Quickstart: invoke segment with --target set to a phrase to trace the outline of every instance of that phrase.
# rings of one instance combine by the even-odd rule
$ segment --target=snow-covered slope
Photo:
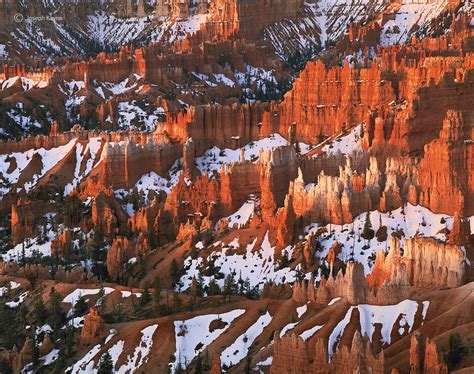
[[[390,2],[383,0],[350,0],[346,1],[338,0],[332,0],[312,1],[310,0],[306,2],[301,10],[301,17],[294,19],[286,19],[265,29],[265,37],[270,40],[280,56],[289,57],[297,53],[304,55],[310,54],[318,47],[324,47],[326,42],[335,40],[341,35],[346,32],[349,23],[374,16],[386,9]]]

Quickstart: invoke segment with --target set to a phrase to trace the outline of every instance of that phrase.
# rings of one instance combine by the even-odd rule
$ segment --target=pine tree
[[[99,314],[103,315],[105,310],[106,295],[105,292],[104,288],[101,286],[100,291],[99,289],[97,304],[96,303],[99,313]]]
[[[57,336],[60,329],[61,325],[64,320],[64,313],[61,307],[61,300],[60,295],[56,292],[53,286],[50,293],[49,311],[50,315],[50,322],[53,329],[53,333]]]
[[[39,296],[36,301],[34,311],[35,316],[37,324],[40,325],[44,325],[48,317],[48,312],[41,296]]]
[[[77,317],[84,315],[88,310],[88,305],[84,298],[82,296],[80,297],[79,297],[74,307],[74,315]]]
[[[146,306],[151,300],[151,295],[150,293],[147,285],[146,284],[142,293],[142,295],[140,299],[140,303],[142,307]]]
[[[177,265],[176,259],[173,259],[171,263],[170,270],[170,275],[173,283],[176,283],[179,279],[179,272],[178,263]]]
[[[228,298],[229,301],[231,295],[236,293],[237,291],[237,282],[236,284],[234,273],[229,273],[231,274],[228,274],[224,281],[224,293]]]
[[[161,294],[162,290],[161,279],[158,277],[156,277],[154,284],[154,299],[155,309],[158,311],[160,307],[161,299],[162,301],[162,296]]]
[[[457,366],[464,356],[468,354],[469,350],[463,345],[461,338],[459,334],[451,334],[449,338],[449,349],[444,358],[448,367],[449,371],[450,371]]]
[[[32,362],[34,367],[36,367],[38,365],[39,361],[39,349],[37,341],[37,338],[35,333],[35,329],[33,329],[32,344]]]
[[[363,230],[361,237],[367,240],[371,240],[374,236],[374,230],[372,229],[372,225],[370,219],[370,214],[371,213],[367,212]]]
[[[199,356],[196,359],[196,363],[195,367],[194,374],[202,374],[203,370],[203,365],[201,355],[197,355]]]
[[[5,374],[13,374],[13,369],[11,365],[8,360],[4,359],[5,358],[0,358],[0,373]]]
[[[13,310],[5,306],[5,303],[0,303],[0,346],[1,346],[7,349],[11,349],[14,344],[16,340],[17,333],[15,330],[15,324],[11,322],[15,320],[15,314]]]
[[[108,351],[106,353],[102,355],[98,369],[97,374],[112,374],[113,372],[113,364],[112,359]]]
[[[209,281],[208,290],[207,294],[211,296],[215,295],[219,295],[221,290],[220,289],[215,279],[213,278]]]
[[[180,298],[177,293],[173,293],[173,306],[177,312],[181,308],[182,304],[182,302]]]
[[[204,296],[204,280],[202,275],[199,271],[199,274],[197,278],[196,296],[200,297]]]
[[[118,323],[122,322],[123,316],[123,299],[120,293],[118,297],[117,307],[115,311],[116,319]]]

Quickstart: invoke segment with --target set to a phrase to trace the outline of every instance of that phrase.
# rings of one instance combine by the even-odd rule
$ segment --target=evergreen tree
[[[99,314],[103,315],[105,311],[105,308],[106,296],[104,288],[101,285],[101,287],[98,294],[98,299],[96,304],[99,312]]]
[[[15,319],[15,315],[14,311],[6,306],[5,303],[0,303],[0,346],[1,346],[7,349],[11,349],[14,344],[16,340],[17,333],[15,330],[15,325],[13,322]]]
[[[140,305],[143,307],[147,305],[151,300],[151,295],[150,293],[147,285],[146,284],[142,293],[142,295],[140,299]]]
[[[53,286],[50,293],[49,311],[50,315],[49,314],[50,321],[51,327],[52,325],[54,335],[57,336],[60,329],[61,325],[64,320],[65,316],[63,311],[61,307],[61,299],[59,294],[55,290]]]
[[[160,277],[156,277],[154,284],[154,299],[155,309],[158,310],[159,310],[162,298],[161,294],[162,290],[161,280]]]
[[[180,298],[177,293],[173,293],[173,306],[176,311],[179,311],[182,305],[182,302]]]
[[[6,359],[2,358],[0,358],[0,373],[5,374],[13,374],[13,369],[11,365]]]
[[[194,374],[202,374],[203,370],[203,365],[201,355],[197,355],[199,356],[196,359],[196,363],[195,367]]]
[[[122,323],[123,315],[123,299],[121,295],[122,294],[119,294],[118,299],[117,306],[115,310],[116,321],[120,323],[121,321]]]
[[[77,317],[84,315],[88,310],[88,305],[84,298],[81,295],[77,301],[74,307],[74,316]]]
[[[39,349],[37,341],[37,338],[35,333],[35,329],[33,329],[32,344],[32,363],[35,368],[38,365],[39,361]]]
[[[225,279],[224,284],[224,293],[228,298],[229,301],[230,299],[230,295],[237,293],[238,289],[237,283],[236,282],[234,273],[229,273]]]
[[[445,360],[449,370],[450,371],[457,366],[464,356],[468,354],[468,350],[463,344],[461,338],[459,334],[451,334],[449,338],[449,347],[448,351],[445,355]]]
[[[35,318],[38,325],[44,325],[48,317],[48,312],[41,296],[39,296],[36,301],[34,309]]]
[[[179,279],[179,270],[178,265],[176,261],[176,259],[173,259],[171,263],[169,273],[170,271],[170,276],[172,280],[173,283],[176,283]]]
[[[112,374],[113,372],[113,364],[112,359],[109,353],[107,351],[106,353],[102,355],[98,369],[97,374]]]
[[[209,296],[218,295],[219,295],[221,290],[220,289],[215,279],[213,278],[209,281],[208,290],[207,292]]]
[[[361,237],[367,240],[371,240],[374,236],[374,231],[372,228],[371,219],[370,221],[370,216],[369,212],[367,212],[363,230]]]

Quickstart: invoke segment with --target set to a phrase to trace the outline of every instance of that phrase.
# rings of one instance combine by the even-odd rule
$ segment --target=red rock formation
[[[459,246],[441,243],[432,238],[417,237],[405,239],[404,244],[404,252],[402,257],[400,251],[400,244],[398,239],[391,237],[389,254],[385,257],[384,252],[379,252],[371,275],[368,276],[368,282],[371,287],[380,287],[385,282],[395,284],[408,284],[419,290],[428,288],[457,287],[461,286],[466,280],[468,266],[466,262],[466,256]]]
[[[68,247],[72,246],[71,241],[71,232],[69,229],[65,229],[59,236],[51,241],[51,254],[54,258],[54,256],[58,256],[60,258],[64,257],[66,251]]]
[[[282,247],[286,247],[292,243],[295,236],[296,224],[296,216],[293,209],[292,199],[289,194],[285,199],[284,207],[280,208],[277,213],[276,217],[277,227],[277,238],[278,242]]]
[[[111,248],[107,252],[107,268],[109,275],[113,278],[118,277],[121,273],[123,269],[123,265],[131,258],[135,255],[134,247],[132,249],[132,245],[126,237],[116,237],[113,242]]]
[[[54,347],[54,345],[48,333],[46,333],[39,347],[39,353],[41,357],[44,356],[50,352]]]
[[[469,220],[464,218],[457,211],[454,216],[453,225],[449,238],[449,243],[462,246],[469,243],[471,233],[470,228],[470,224]]]
[[[326,304],[335,297],[346,297],[350,304],[370,303],[375,304],[393,304],[407,298],[413,290],[418,291],[433,288],[458,287],[464,284],[466,280],[468,267],[465,254],[459,246],[441,243],[432,238],[415,237],[405,239],[403,256],[401,255],[399,240],[392,236],[389,253],[386,257],[382,251],[378,253],[372,272],[366,279],[364,275],[364,270],[361,264],[349,263],[344,276],[340,270],[335,279],[331,276],[327,279],[322,278],[318,288],[314,288],[314,280],[300,283],[296,282],[293,287],[293,299],[298,302],[314,301]]]
[[[33,357],[33,340],[28,337],[27,337],[21,350],[19,356],[19,363],[21,368],[22,368],[32,361]]]
[[[20,198],[17,202],[11,206],[11,229],[12,233],[11,236],[13,245],[20,243],[26,238],[34,236],[37,232],[37,226],[43,215],[47,213],[50,204],[45,204],[40,201],[32,201],[27,198],[23,199]]]
[[[435,374],[448,374],[448,369],[442,357],[439,353],[436,343],[428,338],[424,342],[422,333],[418,331],[412,334],[409,354],[410,356],[410,374],[432,373]]]
[[[436,212],[443,212],[454,215],[455,212],[465,211],[471,214],[473,208],[470,205],[469,201],[472,196],[471,182],[469,176],[466,160],[470,160],[471,157],[472,147],[465,144],[463,133],[463,116],[457,112],[449,111],[443,123],[443,127],[439,134],[439,138],[426,145],[424,151],[424,157],[420,164],[419,172],[420,198],[420,203],[425,206]]]
[[[102,319],[98,313],[94,308],[90,308],[89,314],[84,317],[84,325],[81,331],[81,337],[84,341],[88,342],[99,336],[103,328],[103,323]]]
[[[214,355],[212,365],[210,372],[210,374],[222,374],[221,365],[220,355],[218,353]]]
[[[195,149],[193,140],[191,138],[186,141],[183,147],[183,168],[185,177],[190,180],[194,180],[192,179],[200,173],[196,167],[195,162]]]
[[[112,190],[107,190],[104,192],[100,192],[95,198],[92,204],[92,222],[95,232],[109,237],[114,235],[118,232],[127,228],[128,217],[114,196]]]
[[[292,333],[285,334],[281,339],[278,334],[274,334],[274,350],[273,361],[270,370],[270,374],[279,373],[332,373],[357,372],[362,370],[373,373],[384,373],[385,366],[384,355],[383,351],[377,355],[373,355],[370,343],[367,337],[363,338],[357,330],[353,337],[351,347],[342,346],[328,362],[327,344],[321,339],[305,341],[296,334]]]
[[[341,132],[363,122],[369,110],[379,108],[396,99],[394,91],[391,84],[382,78],[381,70],[377,63],[372,64],[371,68],[358,70],[349,68],[347,60],[343,68],[335,67],[327,71],[322,61],[308,63],[293,86],[292,90],[287,93],[282,104],[274,109],[274,115],[268,116],[264,122],[264,127],[280,126],[274,130],[284,135],[288,126],[293,122],[297,123],[296,135],[298,140],[308,143],[317,144],[327,137],[336,135]]]

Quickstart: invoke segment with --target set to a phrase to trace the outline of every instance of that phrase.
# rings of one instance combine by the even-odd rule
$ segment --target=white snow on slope
[[[20,82],[21,88],[22,86],[23,91],[28,91],[34,88],[43,88],[47,86],[49,84],[45,81],[41,80],[35,80],[30,78],[15,76],[16,77],[11,77],[4,80],[0,80],[0,89],[3,90],[7,89],[13,86],[15,83]]]
[[[118,105],[118,125],[120,129],[137,129],[145,131],[153,131],[155,128],[158,121],[165,113],[164,109],[160,107],[149,113],[140,107],[135,100],[131,102],[120,102]]]
[[[407,299],[395,305],[387,305],[383,306],[363,304],[355,306],[351,306],[342,320],[335,327],[329,337],[328,344],[328,348],[329,360],[331,360],[338,346],[345,329],[351,319],[354,310],[358,309],[360,317],[360,321],[359,330],[362,336],[367,335],[372,343],[373,335],[375,328],[375,324],[381,324],[382,343],[388,345],[391,343],[391,334],[394,327],[400,333],[399,327],[405,327],[402,332],[410,333],[413,327],[415,317],[419,304],[415,301]],[[399,326],[395,326],[395,323],[400,317]]]
[[[341,300],[341,297],[335,297],[337,298],[333,298],[328,304],[328,306],[330,306],[334,304],[340,300]]]
[[[9,281],[10,285],[9,287],[2,286],[4,287],[0,287],[0,297],[1,297],[5,296],[8,292],[9,290],[13,290],[21,286],[19,283],[13,281]]]
[[[179,365],[182,369],[186,368],[189,363],[210,344],[228,329],[233,321],[240,316],[245,313],[245,309],[238,309],[227,313],[203,315],[186,320],[174,321],[176,346],[175,361],[171,366],[171,370],[176,370]],[[220,319],[226,326],[216,329],[211,332],[210,327],[211,322]]]
[[[111,14],[109,15],[104,12],[97,12],[96,14],[88,16],[88,22],[87,26],[88,36],[102,46],[118,46],[128,44],[140,35],[151,20],[147,17],[137,18],[139,17],[121,18],[117,17]]]
[[[74,306],[78,299],[85,296],[98,294],[100,292],[100,288],[94,289],[84,289],[78,288],[63,298],[62,302],[64,303],[68,303],[73,305]],[[110,287],[104,287],[103,290],[104,288],[105,295],[107,295],[115,291],[115,289]]]
[[[101,144],[102,139],[98,137],[96,138],[91,138],[84,149],[83,145],[79,141],[76,145],[76,164],[74,172],[74,178],[72,182],[67,184],[65,188],[64,194],[66,195],[70,193],[73,189],[78,187],[79,183],[90,173],[97,159],[97,154],[100,150]],[[87,155],[88,157],[85,168],[81,173],[81,167],[84,159]]]
[[[302,305],[304,306],[298,307],[296,309],[298,317],[299,318],[301,318],[307,311],[307,305]]]
[[[270,324],[272,317],[268,311],[266,314],[259,317],[257,321],[247,329],[245,333],[238,337],[235,342],[224,350],[221,354],[221,365],[229,367],[238,363],[247,356],[248,349],[253,343],[258,336],[263,332],[264,328]]]
[[[336,138],[322,148],[322,151],[329,155],[334,155],[340,153],[343,155],[348,155],[355,151],[362,149],[362,137],[360,136],[364,129],[364,125],[359,125],[351,129],[349,133],[344,135],[343,134],[336,136]]]
[[[72,149],[76,143],[77,139],[72,139],[65,145],[50,149],[51,150],[46,150],[43,148],[41,148],[32,152],[41,156],[42,168],[40,173],[34,175],[31,181],[25,183],[24,187],[27,192],[30,191],[43,176],[63,159]]]
[[[121,374],[138,372],[139,368],[147,361],[153,345],[153,336],[158,326],[159,325],[155,324],[147,327],[141,330],[142,336],[140,342],[135,348],[132,356],[128,355],[124,364],[114,371],[114,373]],[[80,374],[93,374],[97,373],[97,369],[101,356],[97,356],[96,361],[92,359],[100,352],[103,345],[97,344],[79,360],[74,365],[67,368],[65,372],[67,373]],[[123,352],[126,343],[122,340],[119,340],[106,351],[111,355],[114,368]],[[111,330],[109,335],[105,340],[104,346],[116,335],[116,330]]]
[[[290,323],[286,325],[282,328],[280,333],[280,337],[282,337],[290,330],[294,329],[299,323],[301,318],[307,311],[307,304],[304,305],[296,308],[297,315],[299,320],[295,322]]]
[[[324,325],[317,325],[307,330],[300,334],[300,337],[305,341],[312,337],[315,333],[321,329]]]
[[[141,330],[142,336],[140,341],[138,345],[135,349],[132,358],[129,354],[127,357],[127,361],[116,371],[117,374],[134,373],[144,364],[148,361],[148,357],[151,351],[153,344],[153,336],[155,333],[158,326],[159,325],[155,324],[147,327]]]
[[[5,305],[11,308],[15,308],[25,301],[29,293],[30,292],[26,291],[20,295],[12,301],[8,302],[5,303]]]
[[[241,148],[234,150],[226,148],[221,150],[221,149],[215,146],[210,149],[206,150],[202,156],[196,158],[196,164],[202,175],[208,170],[210,175],[214,171],[220,171],[222,165],[229,165],[235,162],[244,161],[240,159]],[[245,160],[250,161],[256,160],[259,156],[261,150],[272,150],[281,146],[284,146],[289,144],[287,140],[277,133],[276,134],[272,134],[268,137],[255,141],[253,141],[243,147],[244,155]]]
[[[413,34],[409,33],[415,25],[422,25],[427,23],[438,16],[446,7],[449,2],[445,0],[429,2],[425,1],[411,1],[403,0],[400,9],[394,13],[395,19],[387,21],[383,26],[381,34],[381,45],[386,46],[396,44],[402,44],[408,41],[409,37]]]
[[[17,183],[22,173],[29,164],[34,156],[36,155],[40,157],[42,163],[42,167],[39,174],[34,174],[31,180],[26,182],[23,187],[27,192],[31,190],[42,177],[66,156],[67,153],[75,146],[77,139],[72,139],[65,145],[47,150],[43,148],[35,149],[31,149],[25,152],[14,152],[7,154],[0,155],[0,197],[10,191],[12,185]],[[12,170],[9,169],[14,162],[16,162],[16,167]],[[7,184],[2,186],[1,179],[2,175],[6,183]]]
[[[52,221],[55,215],[51,214],[47,214],[45,217],[47,221],[46,233],[45,237],[46,241],[45,242],[41,241],[41,235],[33,239],[27,239],[23,242],[18,244],[14,247],[5,253],[1,255],[1,259],[6,262],[13,262],[11,261],[19,262],[22,258],[24,253],[25,258],[29,258],[36,255],[45,256],[51,256],[51,240],[56,237],[57,233],[53,228]]]
[[[298,325],[299,321],[297,322],[290,323],[286,325],[282,328],[282,329],[280,333],[280,338],[284,336],[288,331],[292,330]]]
[[[364,0],[323,0],[317,2],[307,1],[299,11],[300,15],[297,19],[288,18],[267,27],[264,31],[264,38],[270,40],[279,55],[283,57],[287,57],[297,51],[303,55],[314,50],[315,46],[324,46],[327,41],[334,41],[341,35],[346,32],[350,22],[365,19],[371,14],[377,14],[386,8],[388,3],[381,0],[370,1]]]
[[[250,220],[254,215],[255,209],[259,204],[259,200],[255,195],[250,195],[248,200],[233,214],[221,220],[227,220],[229,228],[236,228],[238,229],[246,227]]]
[[[222,252],[217,251],[213,252],[207,257],[207,261],[213,261],[216,268],[225,275],[235,273],[237,279],[240,275],[243,280],[249,279],[250,287],[262,288],[265,283],[270,280],[277,284],[295,281],[296,271],[289,268],[278,269],[274,256],[275,255],[274,248],[270,244],[268,231],[267,232],[259,250],[254,251],[257,242],[257,238],[251,243],[247,245],[246,250],[244,254],[227,254],[227,251],[239,248],[238,239],[237,237],[230,243],[222,248]],[[195,259],[188,257],[184,263],[185,274],[180,278],[184,289],[190,288],[193,277],[198,277],[200,271],[204,265],[203,257]],[[292,247],[288,247],[283,251],[291,258],[293,249]],[[216,279],[218,285],[222,288],[224,284],[224,279]],[[212,276],[203,276],[204,283],[208,284]]]

